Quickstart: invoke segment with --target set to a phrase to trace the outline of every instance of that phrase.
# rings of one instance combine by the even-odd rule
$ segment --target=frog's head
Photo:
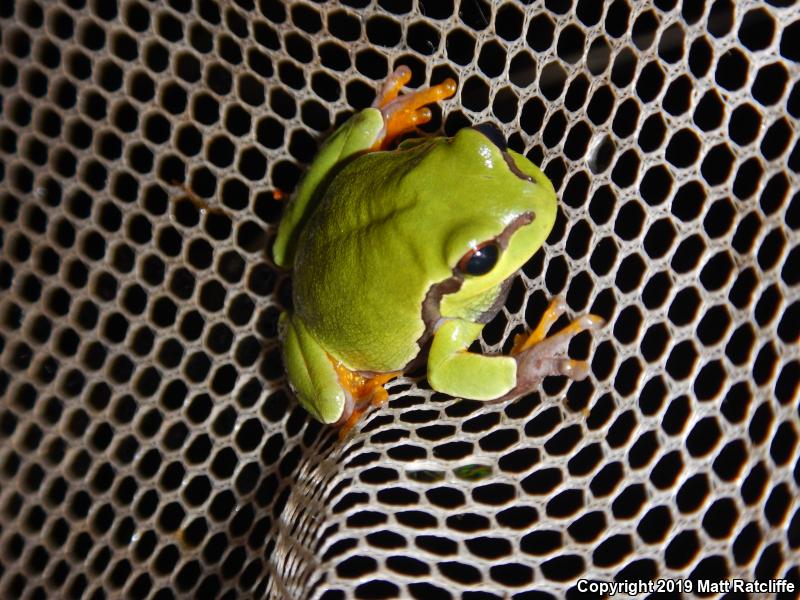
[[[444,222],[439,238],[446,262],[460,283],[458,290],[443,297],[440,306],[440,315],[448,317],[474,318],[490,309],[504,282],[523,266],[542,245],[553,226],[556,214],[556,194],[551,183],[541,170],[525,157],[509,149],[501,132],[492,125],[479,125],[461,130],[452,138],[442,140],[425,161],[435,165],[439,175],[429,177],[426,192],[438,198],[429,197]]]

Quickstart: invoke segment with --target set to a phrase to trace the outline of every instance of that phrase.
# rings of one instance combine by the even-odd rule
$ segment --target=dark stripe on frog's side
[[[463,276],[455,273],[451,277],[430,287],[422,304],[421,314],[425,327],[424,331],[417,341],[419,353],[400,370],[404,372],[410,372],[422,366],[427,359],[430,341],[441,317],[440,304],[443,296],[453,293],[459,290],[463,282]]]
[[[470,128],[477,131],[483,135],[500,150],[503,158],[512,173],[522,179],[532,183],[536,183],[530,175],[525,173],[519,169],[512,157],[508,151],[508,143],[503,133],[497,126],[490,122],[484,122],[473,126]]]
[[[535,184],[536,183],[531,176],[521,171],[514,161],[512,157],[509,153],[504,151],[502,155],[504,159],[512,173],[522,179],[530,182]]]
[[[503,250],[505,250],[512,235],[520,228],[533,222],[536,217],[534,211],[528,211],[523,213],[510,222],[497,238],[495,238],[497,242]]]
[[[463,281],[463,275],[454,270],[452,276],[430,287],[422,304],[421,315],[426,329],[417,341],[421,352],[401,370],[406,371],[412,370],[420,365],[427,357],[428,346],[437,325],[441,318],[440,306],[442,298],[446,295],[457,292],[461,288]],[[500,245],[501,249],[505,250],[512,235],[520,228],[533,222],[536,217],[532,210],[517,217],[510,223],[506,227],[495,240]],[[514,275],[512,275],[501,283],[499,292],[491,307],[479,316],[476,322],[485,324],[491,320],[505,303]]]

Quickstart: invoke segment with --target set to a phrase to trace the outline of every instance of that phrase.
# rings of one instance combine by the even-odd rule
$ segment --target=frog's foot
[[[450,78],[437,85],[405,95],[399,95],[399,91],[411,79],[411,71],[406,65],[398,67],[388,78],[372,106],[380,109],[384,119],[385,129],[383,137],[378,142],[379,148],[386,148],[392,140],[418,126],[428,122],[432,117],[431,111],[426,105],[434,103],[453,95],[456,90],[456,82]]]
[[[586,330],[596,330],[606,322],[599,316],[590,314],[580,317],[553,335],[547,337],[547,333],[554,323],[566,310],[566,304],[562,298],[556,297],[551,302],[534,331],[527,336],[521,335],[516,336],[512,354],[517,362],[517,384],[511,394],[516,397],[536,386],[541,380],[550,375],[564,375],[574,380],[580,380],[588,376],[589,366],[587,362],[570,359],[566,355],[569,344],[573,337]]]
[[[333,361],[341,385],[345,392],[347,401],[339,421],[333,425],[339,427],[339,439],[344,440],[370,406],[381,406],[388,398],[388,392],[384,389],[383,385],[398,376],[399,372],[382,373],[371,377],[366,377],[354,371],[349,370],[340,363]]]

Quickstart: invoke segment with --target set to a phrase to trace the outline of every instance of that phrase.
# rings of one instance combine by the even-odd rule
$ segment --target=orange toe
[[[384,389],[383,385],[400,375],[399,371],[377,374],[371,377],[367,377],[346,367],[339,361],[332,360],[340,383],[353,399],[354,407],[351,414],[341,427],[339,433],[340,440],[345,438],[353,427],[355,426],[369,406],[381,406],[388,398],[388,392]]]
[[[401,65],[388,77],[376,99],[373,104],[374,107],[381,109],[387,105],[397,97],[401,88],[409,82],[412,76],[411,71],[406,65]]]
[[[381,147],[386,147],[394,139],[406,132],[429,121],[432,117],[432,112],[427,106],[452,96],[456,90],[456,82],[450,78],[439,84],[405,95],[398,95],[400,87],[410,79],[410,70],[406,67],[399,67],[388,80],[374,106],[380,108],[385,120],[385,134],[381,142]]]

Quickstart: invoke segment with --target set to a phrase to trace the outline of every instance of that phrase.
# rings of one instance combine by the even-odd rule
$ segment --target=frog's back
[[[431,255],[430,248],[437,248],[438,240],[430,238],[426,226],[431,215],[422,198],[410,187],[403,184],[403,174],[408,173],[419,152],[370,153],[355,159],[333,179],[301,235],[293,279],[295,310],[329,353],[354,370],[382,372],[401,369],[419,353],[418,342],[426,331],[422,316],[422,304],[431,285],[450,276],[451,272],[443,258]]]
[[[522,216],[527,215],[525,259],[543,243],[555,217],[555,196],[550,183],[533,165],[544,185],[531,185],[531,176],[521,176],[508,165],[514,158],[505,156],[478,131],[464,129],[453,138],[432,138],[395,151],[367,153],[349,162],[331,180],[300,235],[294,263],[294,308],[323,347],[347,366],[361,371],[391,371],[401,369],[419,353],[419,342],[427,330],[422,313],[424,301],[431,287],[454,277],[455,266],[466,252],[482,241],[495,239]],[[462,303],[455,317],[473,319],[489,308],[503,280],[514,272],[501,270],[488,280],[486,291]]]

